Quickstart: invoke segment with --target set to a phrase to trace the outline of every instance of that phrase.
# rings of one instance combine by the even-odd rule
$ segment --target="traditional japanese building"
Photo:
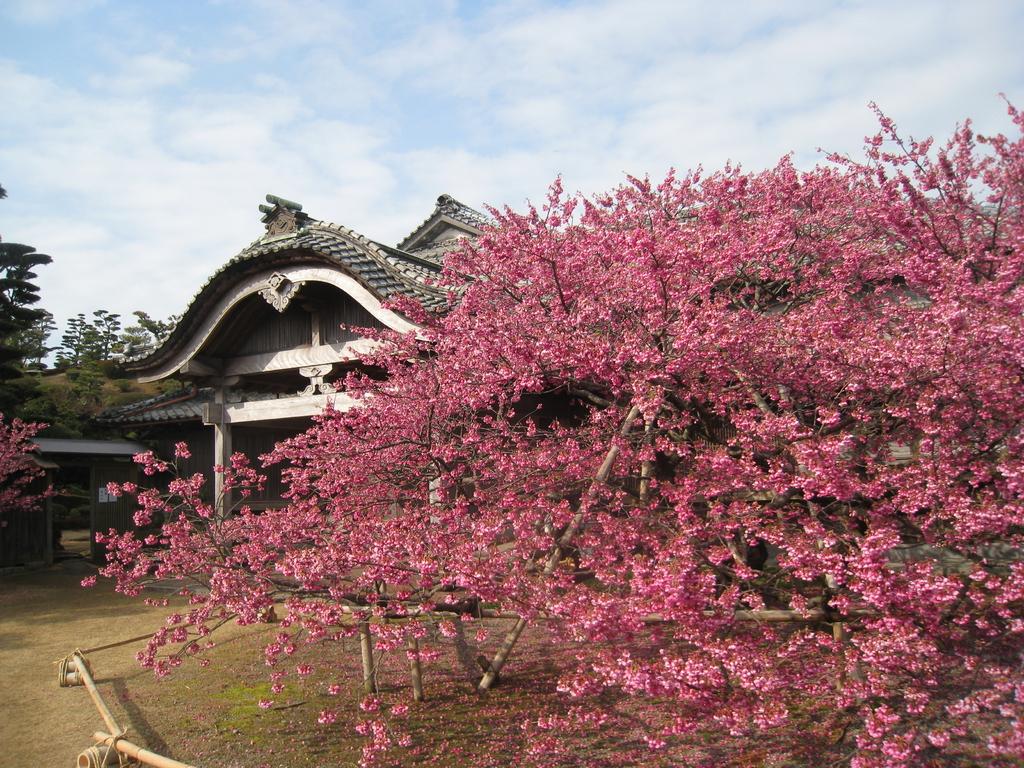
[[[369,239],[344,226],[311,218],[297,203],[270,195],[260,209],[266,232],[219,269],[195,295],[171,334],[156,348],[126,365],[142,382],[173,378],[184,383],[181,391],[106,411],[100,420],[118,426],[153,446],[159,455],[170,456],[174,442],[188,441],[193,454],[182,470],[209,472],[215,464],[226,464],[232,452],[240,451],[255,460],[280,440],[304,430],[329,403],[340,410],[351,407],[352,401],[335,386],[373,344],[358,329],[387,328],[404,333],[418,328],[409,318],[383,305],[393,298],[408,297],[429,310],[442,310],[446,295],[435,286],[444,254],[466,237],[475,238],[488,223],[484,215],[446,195],[439,196],[434,212],[395,247]],[[281,498],[280,472],[270,471],[265,493],[251,500],[254,506],[277,504]],[[214,498],[222,497],[220,475],[215,476]]]

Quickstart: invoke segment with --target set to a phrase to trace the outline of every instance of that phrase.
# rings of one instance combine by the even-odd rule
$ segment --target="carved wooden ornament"
[[[310,396],[316,394],[326,394],[334,392],[334,387],[328,384],[323,381],[324,377],[330,373],[333,368],[333,364],[319,364],[321,365],[308,366],[299,368],[299,374],[304,377],[309,379],[310,383],[302,390],[298,392],[299,395],[306,396]]]
[[[284,312],[293,297],[297,294],[305,281],[293,282],[280,273],[274,273],[268,280],[266,286],[258,292],[271,306],[279,312]]]

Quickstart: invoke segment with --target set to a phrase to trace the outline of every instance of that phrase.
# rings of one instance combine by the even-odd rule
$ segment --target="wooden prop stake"
[[[835,683],[837,690],[842,691],[846,685],[846,653],[851,643],[849,631],[843,622],[833,622],[832,627],[833,637],[841,647],[842,667]],[[850,672],[850,679],[856,682],[863,682],[864,676],[859,664],[855,664]],[[828,589],[834,592],[838,590],[838,583],[835,577],[829,573],[826,577],[826,585]]]
[[[542,573],[545,577],[551,575],[556,569],[562,558],[564,550],[572,541],[580,529],[589,504],[596,496],[599,488],[607,479],[619,452],[619,445],[613,444],[609,449],[604,460],[571,522],[554,547],[547,560]],[[527,624],[525,619],[519,618],[504,640],[478,685],[478,691],[483,694],[493,686],[503,666]],[[627,414],[619,430],[619,437],[626,438],[641,410],[635,404]]]

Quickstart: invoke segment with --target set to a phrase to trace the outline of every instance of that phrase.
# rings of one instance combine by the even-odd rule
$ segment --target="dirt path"
[[[138,635],[158,628],[169,609],[147,607],[139,600],[119,596],[103,581],[94,589],[82,589],[79,580],[96,572],[85,560],[71,559],[45,570],[31,571],[0,577],[0,744],[4,745],[0,764],[15,766],[74,766],[77,754],[92,743],[89,736],[103,725],[84,688],[58,688],[56,661],[77,648],[88,648]],[[168,747],[151,721],[155,707],[140,706],[128,692],[148,686],[153,674],[140,668],[133,657],[143,643],[98,652],[90,656],[99,690],[118,721],[147,746],[158,751]]]

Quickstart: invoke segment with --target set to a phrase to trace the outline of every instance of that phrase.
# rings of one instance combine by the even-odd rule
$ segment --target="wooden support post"
[[[566,548],[573,540],[581,527],[590,502],[596,497],[599,486],[606,482],[619,452],[619,447],[613,444],[609,449],[595,477],[572,519],[548,557],[542,572],[543,577],[549,576],[556,570]],[[500,648],[491,661],[489,667],[478,684],[478,692],[484,693],[494,685],[507,658],[526,626],[526,620],[520,617],[513,628],[506,636]],[[633,406],[625,418],[619,430],[619,436],[625,439],[640,413],[640,408]]]
[[[649,460],[643,460],[641,467],[641,474],[639,488],[639,498],[641,504],[646,504],[649,500],[651,477],[653,469],[653,463]],[[645,446],[652,444],[654,419],[646,419],[644,442]]]
[[[48,565],[53,565],[55,557],[54,548],[54,516],[51,496],[47,496],[44,501],[44,512],[46,523],[46,534],[44,554],[44,562]],[[52,470],[46,470],[46,483],[48,488],[52,488],[53,484],[53,474]]]
[[[323,336],[321,326],[321,315],[318,309],[314,309],[310,311],[311,337],[311,347],[320,347],[323,343]]]
[[[373,642],[368,620],[360,620],[358,629],[359,633],[362,662],[364,692],[368,695],[378,693],[373,653]]]
[[[843,690],[846,682],[845,664],[846,660],[846,650],[850,645],[850,633],[843,622],[832,622],[832,628],[833,638],[839,643],[843,656],[843,669],[835,682],[837,690]],[[864,675],[858,663],[851,671],[850,678],[857,682],[864,681]],[[833,575],[827,574],[825,578],[827,588],[833,592],[838,591],[838,583]]]
[[[506,636],[502,644],[490,662],[490,666],[482,678],[478,686],[478,691],[485,692],[494,685],[507,658],[527,625],[526,620],[520,617],[512,629]]]
[[[407,646],[409,653],[411,678],[414,700],[418,702],[424,701],[424,696],[420,663],[419,658],[419,647],[418,640],[410,635],[407,641]]]

